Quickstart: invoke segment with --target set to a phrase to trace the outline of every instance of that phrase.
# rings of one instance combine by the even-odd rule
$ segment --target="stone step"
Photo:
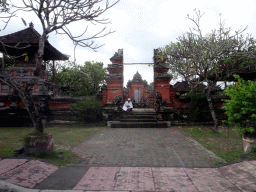
[[[156,119],[156,115],[124,115],[120,117],[122,118],[120,119]]]
[[[169,121],[153,122],[126,122],[114,121],[110,122],[109,120],[108,125],[109,127],[114,128],[166,128],[170,127],[170,123]]]
[[[121,122],[157,122],[157,119],[156,118],[153,118],[149,119],[121,119]]]
[[[157,113],[153,112],[134,112],[133,110],[132,114],[137,115],[154,115]],[[128,113],[123,113],[125,116],[127,114],[128,116]]]

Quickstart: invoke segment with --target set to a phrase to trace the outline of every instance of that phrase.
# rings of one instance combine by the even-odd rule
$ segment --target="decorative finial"
[[[31,22],[30,21],[29,26],[30,28],[34,28],[34,24]]]
[[[113,55],[114,56],[110,58],[110,61],[114,60],[112,61],[119,60],[123,60],[123,49],[118,49],[118,52],[114,52],[116,53]]]

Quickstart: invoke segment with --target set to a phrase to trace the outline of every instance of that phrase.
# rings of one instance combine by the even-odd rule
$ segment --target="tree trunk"
[[[210,111],[213,119],[214,125],[214,126],[213,130],[217,132],[218,130],[218,120],[217,120],[215,112],[213,106],[211,97],[210,92],[210,87],[208,87],[207,94],[207,99],[209,106]]]
[[[26,90],[24,92],[24,97],[21,93],[20,96],[25,98],[22,98],[23,102],[25,105],[27,109],[32,120],[36,135],[38,133],[43,133],[44,129],[44,126],[41,118],[37,109],[36,108],[34,103],[33,103],[31,95],[32,95],[32,92],[37,81],[37,79],[33,79],[27,83],[26,86]],[[26,101],[26,105],[25,103]]]
[[[52,75],[53,73],[53,83],[56,83],[55,76],[55,60],[53,60]]]
[[[42,75],[42,64],[44,52],[45,43],[46,39],[46,33],[44,32],[40,37],[39,42],[39,46],[37,55],[36,60],[36,69],[34,74],[36,75],[34,76],[38,76],[41,77]]]
[[[18,93],[24,104],[26,109],[28,112],[30,116],[33,123],[34,129],[35,129],[35,133],[43,133],[44,127],[38,111],[35,106],[32,100],[31,94],[33,89],[36,82],[36,79],[34,79],[27,83],[26,88],[26,90],[25,90],[13,80],[8,77],[0,75],[0,79],[5,83],[11,86],[14,90],[18,91]]]
[[[29,114],[32,120],[36,135],[38,133],[43,133],[44,129],[44,125],[38,111],[35,107],[34,103],[32,102],[31,98],[29,98],[28,102],[28,106],[27,104],[28,108]]]
[[[4,57],[4,53],[2,53],[2,61],[1,72],[0,70],[1,73],[4,72],[5,68],[5,62]]]

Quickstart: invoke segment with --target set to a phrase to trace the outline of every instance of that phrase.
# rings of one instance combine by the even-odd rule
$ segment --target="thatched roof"
[[[0,41],[6,45],[5,48],[10,55],[15,56],[19,56],[25,52],[32,53],[34,54],[38,49],[38,47],[40,35],[34,28],[32,22],[29,27],[23,30],[3,36],[0,37]],[[46,40],[45,44],[43,60],[67,60],[70,58],[69,57],[63,54],[55,48]],[[10,46],[24,47],[28,46],[28,48],[20,49],[7,47]],[[4,52],[4,47],[0,43],[0,51]]]

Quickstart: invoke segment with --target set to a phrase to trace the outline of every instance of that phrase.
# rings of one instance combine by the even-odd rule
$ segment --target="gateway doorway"
[[[134,97],[135,103],[139,103],[141,99],[141,91],[139,90],[134,90]]]

